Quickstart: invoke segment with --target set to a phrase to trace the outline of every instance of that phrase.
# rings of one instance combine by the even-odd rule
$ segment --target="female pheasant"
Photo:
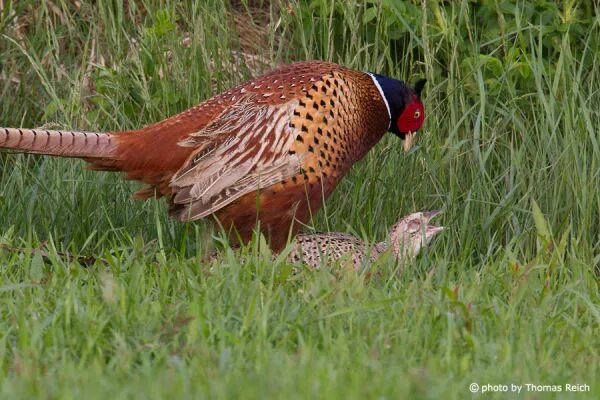
[[[339,260],[344,257],[348,257],[354,268],[358,270],[366,260],[376,261],[389,247],[397,261],[405,261],[414,258],[419,252],[423,246],[427,246],[433,237],[446,228],[433,225],[429,223],[435,216],[439,215],[439,210],[430,212],[416,212],[400,219],[391,229],[386,241],[375,244],[370,250],[367,244],[354,236],[342,233],[301,234],[295,240],[293,249],[289,256],[289,260],[294,263],[301,262],[312,267],[316,268],[329,262]]]
[[[148,185],[134,194],[137,199],[166,196],[170,205],[170,215],[182,221],[191,221],[214,215],[222,226],[244,242],[250,239],[257,222],[275,252],[284,246],[290,233],[295,233],[299,225],[296,221],[304,223],[318,210],[353,164],[359,160],[389,131],[411,143],[414,133],[420,129],[425,117],[420,95],[425,82],[420,80],[413,89],[401,81],[375,74],[356,71],[330,62],[308,61],[285,66],[233,88],[181,113],[138,130],[121,132],[97,133],[0,128],[0,147],[38,154],[82,158],[91,164],[91,170],[123,171],[126,178],[139,180]]]

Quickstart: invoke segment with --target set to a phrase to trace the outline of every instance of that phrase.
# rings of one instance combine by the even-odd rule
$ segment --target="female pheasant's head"
[[[386,105],[390,119],[389,131],[393,133],[404,140],[404,150],[408,151],[412,146],[416,132],[420,129],[424,122],[425,116],[424,108],[421,99],[421,93],[426,82],[424,79],[417,82],[413,89],[402,81],[375,74],[370,74]]]
[[[440,214],[440,211],[430,211],[428,212],[417,212],[400,219],[390,230],[389,239],[389,244],[397,259],[400,260],[407,258],[411,258],[417,255],[422,247],[427,245],[438,233],[442,232],[446,228],[430,224],[430,221],[435,217]]]

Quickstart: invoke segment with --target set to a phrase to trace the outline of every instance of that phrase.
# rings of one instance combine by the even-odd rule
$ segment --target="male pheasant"
[[[275,251],[280,250],[300,225],[294,221],[305,223],[317,211],[352,165],[363,157],[389,130],[409,143],[424,122],[424,109],[419,97],[425,81],[420,81],[412,88],[401,81],[375,74],[360,72],[330,62],[306,61],[285,66],[233,88],[181,113],[138,130],[121,132],[99,133],[0,128],[0,147],[38,154],[81,158],[90,163],[93,170],[122,171],[127,179],[139,180],[148,185],[134,194],[137,199],[165,196],[170,204],[170,215],[182,221],[191,221],[214,215],[222,226],[244,242],[250,239],[257,222]]]
[[[316,268],[328,262],[340,260],[344,257],[348,257],[354,268],[358,270],[366,260],[376,261],[389,247],[397,261],[405,261],[414,258],[419,252],[423,246],[427,246],[433,237],[446,228],[430,224],[431,219],[440,214],[439,210],[430,212],[416,212],[400,219],[392,227],[386,241],[375,244],[370,250],[364,242],[354,236],[342,233],[301,234],[296,237],[294,246],[289,256],[289,260],[294,263],[302,262],[307,265]]]

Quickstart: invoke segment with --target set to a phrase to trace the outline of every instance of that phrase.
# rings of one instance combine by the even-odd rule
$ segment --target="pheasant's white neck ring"
[[[370,76],[379,92],[383,100],[388,112],[389,118],[388,130],[390,128],[392,121],[392,117],[390,107],[388,103],[387,99],[380,84],[375,76],[371,73],[366,73]]]

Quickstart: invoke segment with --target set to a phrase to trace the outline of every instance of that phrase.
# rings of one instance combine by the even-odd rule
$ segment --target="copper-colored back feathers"
[[[348,69],[332,63],[313,61],[288,65],[222,93],[186,111],[139,130],[108,134],[66,133],[6,129],[0,128],[0,147],[41,154],[83,158],[90,162],[92,169],[124,172],[126,178],[143,181],[147,186],[136,193],[136,197],[166,196],[170,204],[170,214],[181,220],[194,220],[215,214],[226,229],[235,229],[243,241],[249,240],[257,220],[276,251],[286,243],[290,227],[294,233],[299,225],[294,220],[305,223],[320,207],[352,165],[380,140],[390,123],[389,115],[381,94],[368,74]],[[67,145],[65,135],[73,141]]]

